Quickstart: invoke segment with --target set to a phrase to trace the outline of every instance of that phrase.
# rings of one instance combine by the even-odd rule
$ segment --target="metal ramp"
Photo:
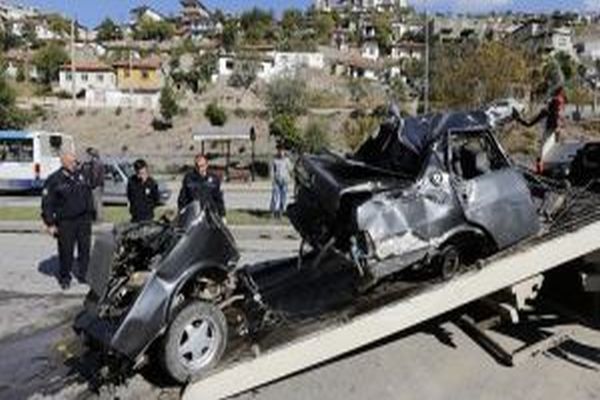
[[[548,234],[486,261],[481,269],[469,271],[448,282],[430,286],[422,291],[356,317],[347,322],[338,322],[324,329],[306,335],[268,350],[249,359],[226,364],[212,374],[197,382],[190,383],[184,392],[183,400],[210,400],[227,398],[300,372],[426,321],[505,288],[509,287],[600,249],[600,222],[595,210],[572,223],[561,226]]]

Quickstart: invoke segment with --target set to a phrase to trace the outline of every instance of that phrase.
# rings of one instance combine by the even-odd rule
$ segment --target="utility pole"
[[[425,0],[425,43],[425,73],[424,96],[424,112],[425,114],[429,113],[429,104],[430,68],[430,28],[429,23],[428,8],[428,4],[427,0]]]
[[[132,38],[128,36],[128,46],[129,50],[128,55],[128,71],[129,93],[129,103],[132,111],[134,109],[133,92],[133,62],[132,45],[133,47]]]
[[[70,46],[71,54],[71,76],[72,98],[72,104],[74,112],[76,113],[76,80],[75,82],[76,77],[75,72],[76,74],[75,61],[75,23],[74,18],[71,18]]]

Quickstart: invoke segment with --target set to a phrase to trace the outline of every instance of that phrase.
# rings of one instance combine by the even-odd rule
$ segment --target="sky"
[[[79,21],[87,26],[93,27],[97,25],[107,16],[119,21],[127,21],[130,8],[146,4],[166,14],[176,13],[179,8],[179,0],[20,0],[20,3],[38,7],[43,10],[56,11],[72,16],[76,16]],[[426,2],[430,11],[453,12],[485,12],[493,10],[502,11],[506,10],[544,12],[551,12],[555,10],[574,11],[600,11],[600,0],[409,0],[409,4],[421,10]],[[220,8],[224,10],[233,12],[257,6],[278,11],[288,8],[305,8],[312,4],[313,0],[205,0],[204,3],[210,8]]]

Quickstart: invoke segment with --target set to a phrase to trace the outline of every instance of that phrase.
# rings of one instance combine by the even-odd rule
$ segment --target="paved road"
[[[76,283],[68,292],[61,291],[53,275],[57,268],[54,240],[47,235],[37,234],[0,234],[0,247],[2,254],[0,261],[0,344],[0,399],[19,398],[32,393],[38,388],[52,388],[56,399],[74,399],[85,389],[85,385],[75,380],[64,388],[55,385],[73,372],[65,360],[74,350],[70,349],[75,341],[69,324],[81,306],[87,287]],[[256,240],[239,240],[238,245],[242,255],[241,263],[251,263],[269,259],[286,257],[294,253],[299,243],[294,240]],[[156,398],[159,391],[139,377],[129,384],[119,388],[122,398]],[[168,389],[166,394],[173,393],[178,393],[178,389]],[[105,393],[106,398],[112,398],[111,393]]]
[[[574,329],[573,340],[561,346],[560,350],[545,353],[516,368],[501,367],[450,322],[442,321],[423,326],[408,335],[399,336],[332,363],[238,397],[242,400],[301,399],[347,400],[376,398],[382,400],[409,399],[525,399],[529,400],[574,399],[583,400],[600,398],[600,333],[578,326],[543,327],[545,331]],[[86,381],[81,374],[81,357],[68,357],[79,352],[67,323],[81,303],[85,288],[78,285],[66,293],[61,292],[52,278],[47,275],[52,269],[53,241],[44,235],[0,235],[0,248],[3,256],[0,262],[0,399],[25,397],[33,393],[35,399],[123,398],[132,399],[178,399],[179,389],[166,386],[158,388],[140,375],[116,388],[102,388],[100,395],[79,397],[86,389]],[[272,241],[254,240],[240,242],[245,263],[292,254],[298,243],[291,241]],[[508,343],[517,348],[518,342],[511,338]]]

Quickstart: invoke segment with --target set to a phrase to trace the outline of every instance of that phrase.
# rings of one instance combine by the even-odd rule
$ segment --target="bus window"
[[[0,161],[9,162],[33,162],[34,157],[33,146],[33,139],[17,139],[7,138],[1,139],[0,137]]]
[[[59,157],[62,151],[73,151],[73,142],[72,138],[56,135],[50,136],[44,136],[40,137],[40,151],[42,157]]]

